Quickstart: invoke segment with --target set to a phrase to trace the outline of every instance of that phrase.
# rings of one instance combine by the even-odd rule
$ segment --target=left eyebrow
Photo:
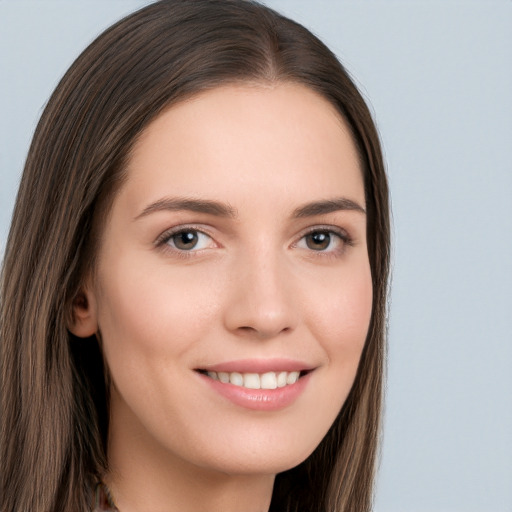
[[[237,211],[228,204],[220,203],[220,202],[203,199],[184,198],[180,197],[163,198],[147,206],[135,219],[136,220],[158,211],[189,211],[221,217],[233,218],[237,218]]]
[[[365,215],[366,213],[365,209],[355,201],[347,198],[334,198],[334,199],[315,201],[304,205],[295,209],[292,216],[295,218],[302,218],[331,213],[338,211],[355,211]]]

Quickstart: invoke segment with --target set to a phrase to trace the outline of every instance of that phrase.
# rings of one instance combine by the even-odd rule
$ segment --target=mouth
[[[310,373],[313,370],[289,371],[270,371],[263,373],[256,373],[212,371],[198,368],[197,372],[223,384],[230,384],[235,386],[253,390],[272,390],[289,386],[295,384],[303,377]]]
[[[201,367],[194,369],[198,376],[215,392],[235,405],[246,409],[264,412],[274,412],[292,406],[304,392],[311,380],[311,375],[317,367],[316,365],[311,366],[307,363],[284,358],[263,359],[256,359],[234,360]]]

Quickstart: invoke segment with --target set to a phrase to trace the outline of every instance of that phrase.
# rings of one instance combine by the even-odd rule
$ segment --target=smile
[[[196,373],[209,388],[235,405],[247,409],[262,411],[276,411],[291,406],[305,390],[317,366],[307,362],[283,358],[274,358],[270,359],[252,359],[225,361],[217,364],[195,369]]]
[[[220,382],[224,384],[231,384],[235,386],[243,387],[249,389],[263,389],[270,390],[284,387],[295,384],[298,380],[300,376],[300,371],[284,371],[276,372],[272,371],[261,374],[255,373],[223,372],[207,371],[206,375],[212,379]]]

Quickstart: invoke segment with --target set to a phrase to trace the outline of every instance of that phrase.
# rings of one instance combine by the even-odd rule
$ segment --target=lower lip
[[[215,380],[203,374],[199,374],[211,387],[212,389],[238,406],[257,411],[275,411],[286,408],[294,403],[304,390],[308,382],[312,371],[301,377],[296,383],[279,388],[273,389],[249,389],[244,387],[231,384],[225,384],[217,380]]]

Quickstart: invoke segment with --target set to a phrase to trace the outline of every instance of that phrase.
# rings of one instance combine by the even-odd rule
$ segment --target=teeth
[[[222,382],[223,383],[228,383],[230,382],[230,378],[229,373],[223,372],[218,372],[218,380]],[[214,372],[208,372],[208,374],[211,373],[216,373]]]
[[[269,372],[262,374],[253,373],[225,372],[218,372],[208,371],[207,375],[211,378],[226,384],[229,383],[234,385],[251,389],[274,389],[279,388],[296,383],[301,373],[297,371],[289,372]]]
[[[293,384],[298,381],[299,376],[299,372],[295,372],[290,372],[287,377],[287,383],[288,385]]]
[[[287,385],[287,377],[288,373],[286,372],[280,372],[277,377],[277,387],[283,387]]]
[[[259,389],[261,388],[260,383],[260,377],[258,374],[248,373],[243,375],[243,387],[245,387],[251,389]]]
[[[264,374],[260,376],[261,388],[263,389],[276,389],[277,387],[277,380],[276,373],[274,372],[269,372]]]
[[[233,372],[229,374],[230,379],[230,383],[237,386],[243,386],[244,380],[244,379],[242,374],[235,372]]]

